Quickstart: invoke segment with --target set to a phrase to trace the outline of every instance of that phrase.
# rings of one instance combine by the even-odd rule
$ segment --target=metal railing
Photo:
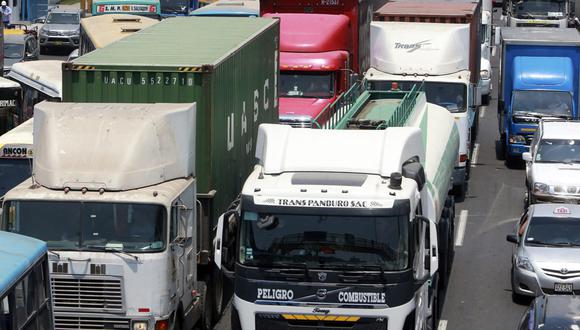
[[[424,84],[415,85],[408,91],[396,90],[370,90],[365,82],[361,83],[355,83],[351,88],[322,110],[320,114],[311,121],[311,128],[330,129],[336,129],[348,127],[349,122],[365,105],[369,99],[393,99],[400,98],[401,100],[394,113],[388,120],[376,122],[375,129],[383,129],[394,126],[400,126],[406,122],[413,111],[420,93],[424,92]]]

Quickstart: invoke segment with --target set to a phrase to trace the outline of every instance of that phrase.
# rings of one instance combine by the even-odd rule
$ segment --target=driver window
[[[525,212],[520,219],[519,223],[518,234],[521,238],[525,232],[525,230],[527,227],[528,222],[529,218],[528,212]]]

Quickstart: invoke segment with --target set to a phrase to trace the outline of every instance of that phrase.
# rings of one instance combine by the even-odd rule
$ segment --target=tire
[[[505,147],[505,139],[504,137],[500,137],[500,138],[496,143],[495,149],[496,153],[496,159],[500,161],[501,161],[505,160],[505,156],[506,152]]]
[[[199,328],[203,330],[212,330],[213,326],[213,305],[212,300],[213,296],[213,292],[211,292],[211,284],[210,280],[208,276],[206,276],[205,280],[198,282],[198,289],[200,293],[202,315],[199,321]]]
[[[178,311],[176,316],[175,317],[175,321],[173,329],[176,330],[183,330],[183,318],[181,314],[182,313]]]
[[[475,113],[474,123],[471,129],[471,132],[470,139],[473,146],[477,138],[479,131],[479,107],[478,109]]]
[[[448,276],[449,263],[449,246],[446,245],[449,240],[449,220],[442,218],[438,229],[441,231],[439,242],[441,242],[439,249],[439,283],[438,287],[442,289],[446,287],[448,283]]]
[[[213,310],[213,315],[215,319],[219,319],[222,313],[223,309],[224,282],[223,274],[221,272],[217,267],[213,267],[212,271],[213,289],[213,302],[212,306]]]
[[[482,95],[482,104],[487,106],[488,105],[490,104],[490,96],[489,94],[487,95]]]
[[[231,311],[231,329],[234,330],[241,330],[241,324],[239,316],[236,309],[232,306]]]
[[[505,158],[505,163],[506,167],[511,168],[509,169],[516,167],[517,163],[517,159],[509,154],[506,149],[504,160]]]

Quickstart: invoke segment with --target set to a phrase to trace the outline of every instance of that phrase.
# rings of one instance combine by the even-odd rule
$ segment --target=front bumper
[[[547,275],[543,269],[539,269],[535,272],[514,267],[513,274],[513,286],[515,294],[530,296],[537,296],[545,294],[555,294],[554,287],[556,283],[571,283],[573,286],[575,295],[580,294],[580,275],[577,277],[565,278],[555,277],[559,275],[557,270],[549,271],[556,276]]]
[[[507,149],[508,154],[511,156],[517,157],[521,157],[522,153],[529,151],[529,146],[524,144],[508,144]]]
[[[39,35],[39,42],[40,46],[63,47],[79,47],[79,41],[80,37],[78,35],[70,36],[65,36]]]
[[[334,328],[339,326],[350,329],[357,330],[377,329],[396,330],[402,329],[406,318],[415,308],[416,303],[414,299],[403,305],[390,308],[334,308],[321,305],[320,309],[328,310],[326,313],[314,313],[315,306],[307,307],[269,305],[255,304],[241,299],[235,295],[233,305],[239,316],[242,330],[278,329],[286,330],[314,328],[323,323],[327,326]],[[333,319],[334,315],[337,319],[321,322],[320,318],[326,318]],[[346,321],[336,321],[340,316],[342,320],[346,317]]]
[[[134,322],[147,322],[147,329],[155,329],[156,318],[151,316],[140,317],[134,316],[126,316],[114,314],[102,313],[90,313],[64,312],[54,311],[54,330],[67,329],[85,329],[101,327],[104,329],[127,329],[132,330]]]
[[[532,202],[537,203],[563,203],[580,204],[580,195],[575,195],[553,194],[545,194],[536,192],[532,192],[532,198],[533,196]]]

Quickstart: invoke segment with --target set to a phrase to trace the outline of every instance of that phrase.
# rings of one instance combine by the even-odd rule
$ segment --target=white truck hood
[[[380,71],[393,74],[444,75],[469,69],[469,42],[470,32],[468,24],[451,24],[400,22],[371,22],[371,66]]]

